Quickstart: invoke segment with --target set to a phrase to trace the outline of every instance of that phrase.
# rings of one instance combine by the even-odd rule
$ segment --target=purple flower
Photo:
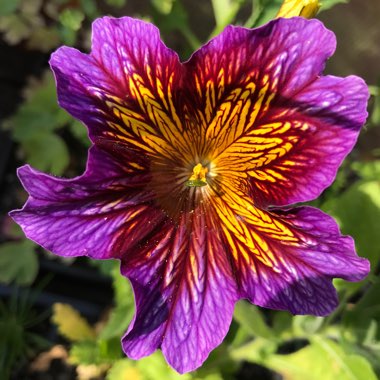
[[[359,282],[369,273],[369,262],[356,255],[352,238],[341,235],[334,219],[312,207],[283,208],[288,205],[314,199],[332,182],[343,159],[350,152],[365,121],[368,91],[362,79],[354,76],[343,78],[321,75],[325,62],[335,49],[335,36],[318,21],[299,18],[278,19],[254,30],[231,26],[199,50],[185,63],[180,63],[178,56],[161,42],[158,30],[151,24],[129,18],[114,19],[105,17],[94,22],[92,52],[88,55],[68,47],[62,47],[53,54],[50,62],[57,81],[59,104],[87,126],[92,144],[85,174],[69,180],[52,177],[25,166],[19,169],[19,176],[30,197],[22,210],[13,211],[11,215],[29,238],[58,255],[69,256],[85,255],[97,259],[120,258],[122,274],[129,278],[135,292],[136,314],[122,342],[125,353],[136,360],[161,348],[169,364],[182,373],[199,367],[213,348],[220,344],[228,331],[236,301],[245,298],[257,305],[298,314],[328,315],[337,305],[337,295],[332,283],[333,276]]]

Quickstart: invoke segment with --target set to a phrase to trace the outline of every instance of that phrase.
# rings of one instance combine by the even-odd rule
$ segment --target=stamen
[[[193,187],[200,187],[205,186],[207,185],[206,174],[208,173],[208,169],[207,167],[203,167],[201,163],[198,163],[193,169],[193,173],[190,178],[185,182],[186,186]]]

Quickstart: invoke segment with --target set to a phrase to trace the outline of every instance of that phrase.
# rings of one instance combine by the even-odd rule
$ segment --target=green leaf
[[[79,121],[73,118],[69,124],[69,128],[72,135],[81,142],[84,146],[89,147],[91,143],[89,138],[87,129],[84,125],[84,124]]]
[[[72,344],[69,355],[69,359],[70,363],[77,364],[93,365],[99,364],[99,352],[97,344],[93,342],[89,341],[82,341],[80,342],[76,342]]]
[[[380,160],[373,160],[371,161],[356,161],[352,163],[352,168],[357,174],[359,176],[363,179],[368,180],[378,180],[380,177]]]
[[[293,329],[295,334],[298,335],[305,336],[312,335],[317,332],[322,325],[323,323],[324,318],[307,315],[298,315],[293,317]]]
[[[80,0],[80,6],[83,11],[87,16],[88,18],[93,19],[97,18],[99,15],[99,11],[98,11],[96,2],[93,0]],[[124,0],[118,0],[121,2],[127,2]]]
[[[61,128],[67,124],[72,120],[71,116],[65,111],[58,106],[56,95],[56,88],[54,78],[50,72],[46,72],[41,79],[32,79],[24,91],[26,99],[13,116],[4,122],[4,127],[11,130],[13,136],[16,141],[21,143],[28,142],[32,139],[38,137],[42,134]]]
[[[6,283],[8,284],[14,282],[19,285],[30,285],[34,280],[38,271],[38,261],[37,256],[34,250],[35,248],[34,243],[28,240],[23,240],[23,241],[4,243],[0,246],[0,282]]]
[[[254,23],[247,22],[246,25],[248,27],[255,27],[264,24],[273,19],[274,19],[280,8],[283,0],[262,0],[258,2],[254,2],[256,7],[259,8],[256,12],[254,8],[253,10],[256,15],[253,17],[251,16],[249,22],[251,19]]]
[[[56,324],[61,335],[73,342],[80,341],[91,341],[95,340],[96,335],[94,330],[82,316],[69,304],[55,303],[53,306],[53,310],[52,321]]]
[[[256,337],[261,337],[270,339],[274,337],[272,332],[268,325],[265,322],[263,316],[258,307],[252,305],[245,301],[240,301],[235,305],[234,318],[235,320],[240,323],[241,327],[243,328],[253,336]]]
[[[23,144],[26,156],[26,161],[39,170],[52,172],[54,174],[58,175],[62,174],[68,165],[69,161],[69,154],[65,143],[59,136],[52,134],[41,134],[38,138],[34,138]]]
[[[273,331],[278,337],[290,335],[293,333],[292,330],[292,321],[293,317],[290,313],[283,311],[276,311],[273,318]]]
[[[380,182],[373,180],[368,181],[364,180],[353,185],[337,198],[331,199],[322,205],[322,209],[335,217],[339,221],[343,234],[348,234],[354,237],[357,250],[360,255],[369,259],[374,270],[380,258]]]
[[[346,354],[340,346],[332,340],[318,336],[314,336],[311,341],[310,345],[292,354],[284,355],[275,355],[267,357],[264,361],[263,364],[283,375],[285,380],[339,380],[378,380],[369,362],[363,357],[356,355]]]
[[[212,33],[212,36],[219,34],[227,25],[233,22],[240,8],[244,2],[243,0],[212,0],[212,4],[216,23],[216,27]]]
[[[83,12],[81,10],[73,8],[65,8],[61,14],[60,13],[59,19],[62,25],[69,29],[74,30],[72,31],[77,31],[81,28],[83,20],[84,20],[85,16]]]
[[[1,1],[0,2],[0,16],[4,16],[9,15],[15,12],[19,5],[21,1],[22,0],[3,0]]]
[[[352,309],[346,311],[343,317],[343,324],[344,328],[349,329],[353,332],[359,342],[366,342],[371,343],[374,341],[380,342],[380,306],[379,302],[380,282],[379,280],[372,284],[371,286],[357,304],[356,303]]]
[[[161,352],[157,351],[155,353],[136,362],[136,367],[142,375],[144,380],[155,380],[159,379],[172,380],[188,380],[192,379],[191,374],[187,373],[188,374],[181,375],[176,372],[170,367],[168,365],[163,357]]]
[[[123,379],[134,380],[143,380],[144,378],[138,368],[136,368],[135,363],[130,360],[126,359],[118,360],[107,373],[106,380],[119,380]]]
[[[99,338],[104,339],[109,339],[115,337],[120,337],[126,330],[133,316],[134,310],[134,299],[129,281],[121,275],[117,264],[112,271],[113,285],[115,294],[114,298],[116,304],[110,315],[110,317],[105,326],[99,334]]]
[[[167,15],[172,11],[173,5],[176,0],[151,0],[152,5],[162,14]]]

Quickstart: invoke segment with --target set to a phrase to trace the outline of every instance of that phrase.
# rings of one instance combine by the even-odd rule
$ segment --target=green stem
[[[262,5],[260,0],[252,0],[252,10],[251,14],[247,20],[244,25],[245,27],[250,28],[254,27],[261,16],[263,12],[264,8]]]
[[[180,30],[181,32],[188,42],[193,50],[197,50],[201,45],[201,43],[199,40],[192,31],[187,25],[184,25]]]

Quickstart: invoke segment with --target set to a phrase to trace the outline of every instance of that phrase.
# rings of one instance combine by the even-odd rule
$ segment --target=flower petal
[[[122,253],[118,239],[120,235],[129,235],[128,245],[133,246],[146,236],[154,226],[162,220],[163,216],[161,210],[150,207],[150,203],[153,195],[144,189],[150,178],[148,174],[134,172],[134,168],[127,163],[120,164],[108,153],[94,146],[90,151],[87,169],[84,175],[70,180],[56,178],[42,173],[33,169],[27,165],[20,168],[18,174],[25,188],[30,194],[29,198],[23,209],[14,211],[10,213],[13,218],[23,229],[27,237],[33,240],[47,249],[59,255],[68,256],[86,255],[100,259],[115,257],[119,257]]]
[[[326,60],[335,50],[335,36],[316,20],[306,20],[301,18],[275,20],[259,28],[251,29],[229,26],[224,31],[195,53],[185,65],[189,99],[188,103],[194,105],[198,124],[203,125],[214,148],[221,152],[243,133],[254,126],[256,119],[260,120],[269,108],[271,102],[276,95],[289,98],[313,81],[321,74]]]
[[[158,29],[149,23],[127,17],[117,19],[105,17],[93,22],[92,51],[88,56],[72,48],[62,47],[53,54],[50,63],[56,77],[60,105],[77,118],[85,123],[89,129],[91,139],[95,142],[101,137],[130,144],[141,148],[152,154],[159,152],[171,156],[174,149],[172,145],[174,141],[182,142],[182,125],[178,116],[175,103],[179,101],[180,96],[179,91],[181,67],[177,54],[170,50],[161,42]]]
[[[130,279],[134,289],[136,301],[136,315],[123,341],[124,350],[129,357],[137,359],[150,354],[160,346],[169,364],[181,373],[193,370],[201,365],[212,349],[221,343],[228,330],[232,318],[233,308],[237,298],[235,282],[216,227],[212,227],[211,222],[203,210],[197,209],[190,218],[183,217],[178,225],[164,224],[156,236],[152,236],[148,244],[141,247],[141,251],[130,252],[130,257],[122,267],[122,273]]]
[[[332,277],[339,277],[349,281],[360,281],[369,273],[369,261],[356,256],[353,241],[350,237],[341,236],[338,227],[333,219],[317,209],[309,207],[303,207],[282,211],[264,211],[256,208],[249,204],[249,200],[239,199],[237,195],[226,195],[212,198],[214,208],[223,222],[221,227],[228,243],[241,297],[247,298],[256,305],[276,309],[288,310],[295,314],[310,314],[323,316],[328,314],[337,306],[337,298],[335,290],[331,283]]]
[[[364,123],[367,116],[366,108],[369,93],[363,80],[354,76],[343,78],[327,76],[322,77],[310,84],[291,99],[276,99],[262,124],[258,125],[224,151],[214,162],[220,173],[232,166],[240,178],[249,177],[252,188],[252,196],[256,204],[281,206],[314,199],[333,182],[340,164],[355,144],[360,128]]]

